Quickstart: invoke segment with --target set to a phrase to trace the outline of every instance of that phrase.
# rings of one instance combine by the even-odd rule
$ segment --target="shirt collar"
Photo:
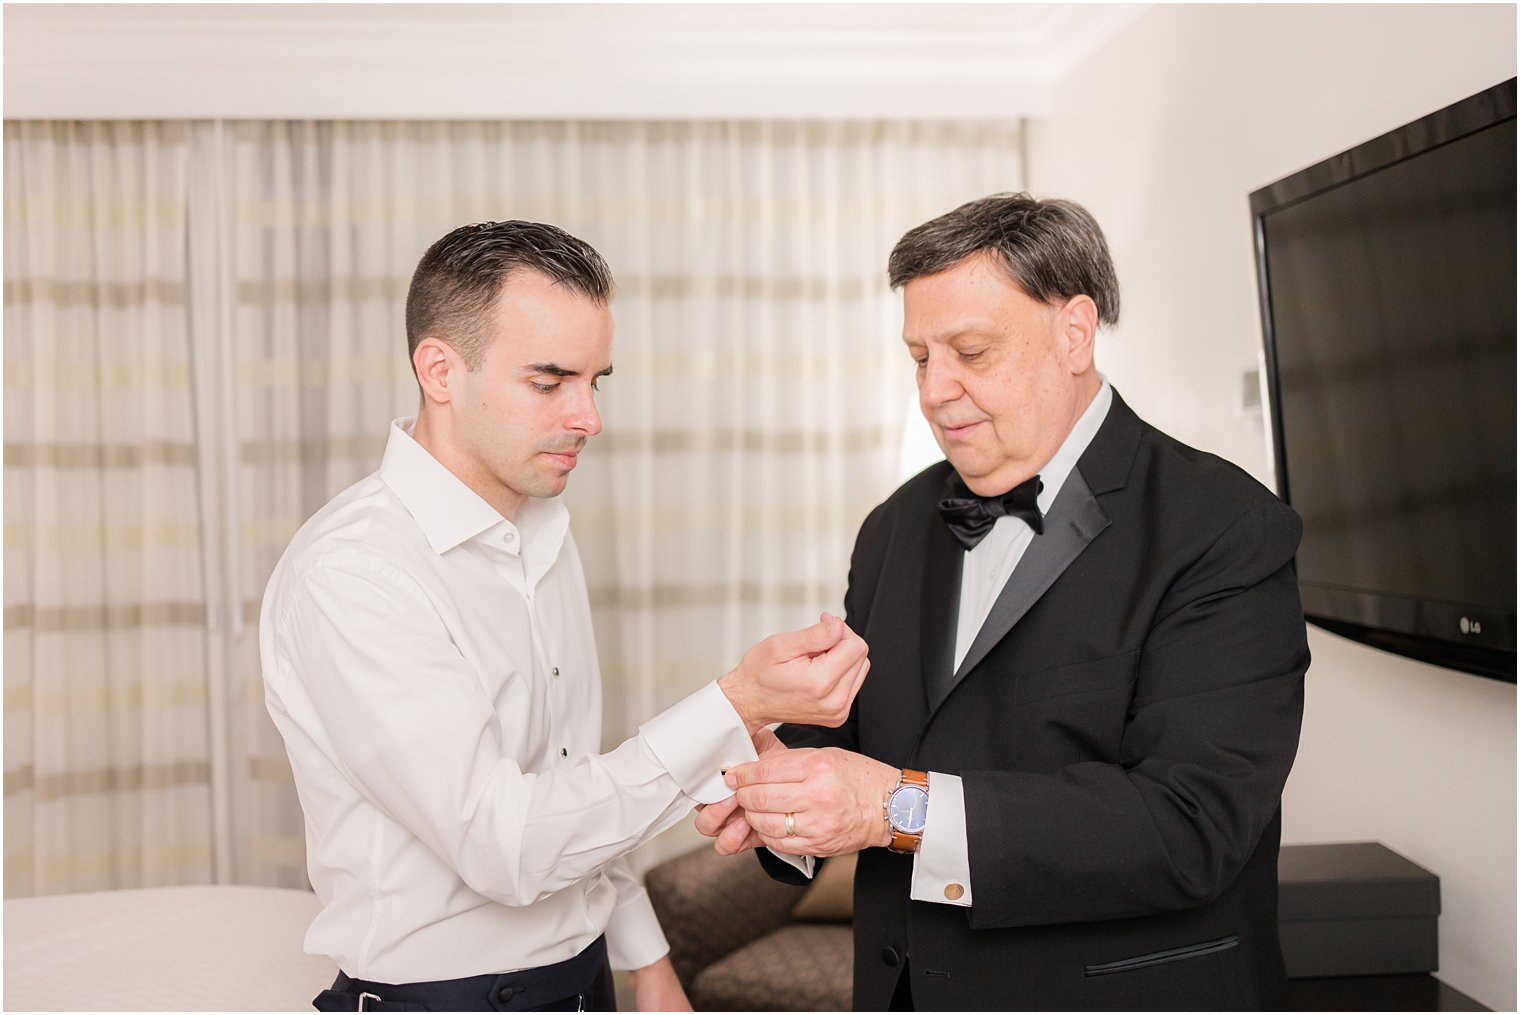
[[[1037,498],[1037,504],[1042,513],[1048,513],[1061,488],[1075,465],[1098,431],[1111,406],[1112,400],[1112,389],[1106,377],[1099,373],[1101,384],[1098,393],[1076,422],[1059,448],[1039,474],[1042,481],[1041,491]]]
[[[547,500],[525,499],[519,519],[521,526],[507,520],[412,438],[416,418],[406,417],[392,421],[379,475],[415,519],[434,551],[440,555],[498,526],[503,526],[502,547],[516,553],[525,541],[536,545],[543,541],[556,545],[543,547],[552,560],[568,526],[568,512],[557,498]]]

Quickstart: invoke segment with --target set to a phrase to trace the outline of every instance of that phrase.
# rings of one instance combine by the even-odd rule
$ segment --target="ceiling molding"
[[[4,7],[5,117],[10,118],[618,119],[797,118],[1015,118],[1048,113],[1053,85],[1144,11],[1144,5],[1102,4],[163,4],[11,4]]]

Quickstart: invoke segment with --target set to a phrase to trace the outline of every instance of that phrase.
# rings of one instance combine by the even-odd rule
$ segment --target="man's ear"
[[[412,360],[425,401],[442,404],[451,401],[450,383],[463,366],[449,345],[436,337],[427,337],[417,344]]]
[[[1060,317],[1065,352],[1068,366],[1074,375],[1083,374],[1092,366],[1094,346],[1098,324],[1098,312],[1095,302],[1087,295],[1079,295],[1071,298],[1061,310]]]

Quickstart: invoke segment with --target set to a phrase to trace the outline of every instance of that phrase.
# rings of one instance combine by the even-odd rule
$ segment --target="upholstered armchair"
[[[851,922],[854,856],[840,857],[825,864],[817,880],[805,889],[778,883],[765,874],[752,854],[722,857],[705,845],[653,868],[646,876],[646,887],[671,946],[671,960],[698,1011],[842,1011],[851,1009],[853,951]]]

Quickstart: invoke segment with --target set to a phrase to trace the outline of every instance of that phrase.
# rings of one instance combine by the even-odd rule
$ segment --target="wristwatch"
[[[917,853],[926,824],[929,782],[926,772],[904,769],[895,788],[883,802],[883,814],[893,835],[887,849],[899,853]]]

